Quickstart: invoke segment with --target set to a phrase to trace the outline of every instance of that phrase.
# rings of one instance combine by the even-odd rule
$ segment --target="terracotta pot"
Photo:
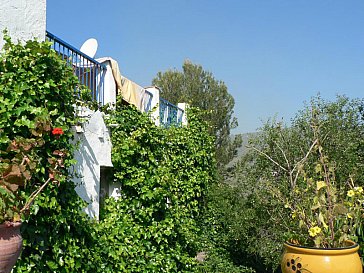
[[[0,273],[10,273],[18,258],[20,254],[22,246],[22,238],[20,233],[20,229],[21,223],[16,221],[15,223],[3,224],[0,225]]]
[[[298,246],[287,243],[284,244],[284,253],[282,258],[281,267],[283,273],[358,273],[362,273],[362,264],[358,253],[359,245],[351,241],[347,241],[346,246],[342,248],[328,249],[330,248],[315,248]]]

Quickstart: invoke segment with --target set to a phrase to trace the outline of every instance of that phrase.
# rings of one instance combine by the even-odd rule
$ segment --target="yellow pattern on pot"
[[[358,273],[362,273],[362,264],[358,252],[359,246],[355,243],[349,240],[346,247],[334,249],[314,248],[298,246],[287,243],[284,244],[284,253],[282,258],[281,267],[283,273]]]

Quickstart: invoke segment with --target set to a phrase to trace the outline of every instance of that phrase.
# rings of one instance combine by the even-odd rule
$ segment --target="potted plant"
[[[324,142],[330,141],[322,130],[322,120],[318,109],[311,109],[310,134],[312,139],[306,152],[301,151],[302,156],[293,162],[288,159],[293,157],[287,154],[279,144],[273,141],[286,164],[282,164],[258,147],[251,147],[277,167],[278,172],[272,174],[273,180],[267,179],[264,184],[275,199],[280,201],[290,216],[287,226],[292,228],[289,233],[287,241],[284,245],[284,252],[281,262],[282,273],[291,273],[313,272],[317,273],[330,272],[362,273],[362,265],[358,253],[359,245],[355,243],[357,231],[361,224],[364,213],[364,199],[363,188],[356,185],[353,177],[348,177],[343,180],[337,173],[337,165],[329,158],[324,149]],[[289,186],[285,188],[273,181],[275,176],[284,176]]]
[[[54,150],[51,157],[46,160],[49,162],[49,168],[45,172],[48,178],[41,182],[32,181],[33,175],[39,172],[41,160],[39,150],[44,149],[44,143],[43,135],[50,134],[57,140],[63,133],[62,128],[55,128],[51,130],[50,122],[45,121],[38,121],[36,127],[28,138],[20,137],[14,137],[11,141],[6,151],[0,151],[0,218],[0,272],[10,272],[20,254],[22,245],[22,239],[20,230],[22,215],[28,213],[31,206],[35,199],[50,182],[54,183],[58,183],[61,172],[58,170],[64,166],[64,158],[67,153],[63,150]],[[28,196],[26,192],[32,192]]]
[[[74,90],[78,85],[77,79],[67,66],[51,48],[49,42],[30,41],[14,44],[11,40],[6,31],[4,31],[5,44],[0,55],[0,198],[0,272],[9,272],[16,261],[21,249],[21,237],[19,232],[22,220],[32,212],[36,210],[37,206],[32,206],[35,200],[46,188],[51,183],[58,184],[66,179],[68,175],[67,167],[70,166],[70,156],[74,145],[71,141],[73,134],[69,129],[77,120],[75,109],[77,95]],[[5,249],[1,249],[1,244],[5,244]]]

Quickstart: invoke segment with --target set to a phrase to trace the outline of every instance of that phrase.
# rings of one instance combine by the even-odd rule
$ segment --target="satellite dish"
[[[80,49],[81,52],[87,55],[92,58],[94,58],[95,55],[98,47],[98,43],[96,39],[92,38],[89,38],[91,39],[86,40],[83,44]]]

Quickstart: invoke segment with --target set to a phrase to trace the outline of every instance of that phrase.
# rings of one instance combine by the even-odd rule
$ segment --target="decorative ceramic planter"
[[[362,273],[362,265],[358,253],[359,245],[351,241],[347,241],[347,247],[331,249],[323,248],[315,248],[298,246],[287,243],[284,244],[284,253],[282,258],[281,267],[283,273],[358,273]]]
[[[20,229],[21,223],[17,222],[16,223],[2,224],[0,226],[0,273],[10,273],[18,258],[20,254],[22,246],[22,238],[20,233]]]

